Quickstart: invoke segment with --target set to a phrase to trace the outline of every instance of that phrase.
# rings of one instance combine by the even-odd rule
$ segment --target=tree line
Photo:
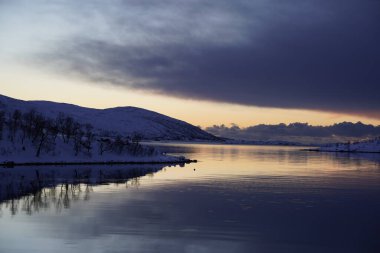
[[[94,127],[90,124],[81,124],[70,116],[60,112],[55,119],[49,118],[32,109],[27,112],[22,112],[18,109],[11,112],[0,111],[0,141],[8,141],[14,144],[21,144],[24,151],[25,149],[25,142],[30,141],[33,145],[36,157],[40,156],[42,152],[50,153],[54,151],[58,142],[72,146],[73,154],[76,156],[82,153],[90,156],[97,144],[97,151],[101,155],[108,153],[115,153],[117,154],[128,153],[132,155],[151,155],[156,151],[150,147],[144,147],[139,143],[143,136],[136,134],[129,136],[124,136],[120,135],[112,136],[97,135],[94,131]]]

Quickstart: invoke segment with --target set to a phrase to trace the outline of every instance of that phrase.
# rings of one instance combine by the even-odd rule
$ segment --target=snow
[[[53,139],[51,132],[46,139],[36,134],[40,138],[25,137],[26,131],[22,132],[19,126],[14,133],[6,127],[3,129],[0,140],[0,165],[10,165],[14,163],[17,165],[29,163],[37,164],[98,163],[183,163],[191,162],[183,157],[170,156],[162,153],[155,148],[139,144],[137,140],[131,138],[137,131],[147,138],[182,138],[189,139],[197,137],[206,138],[212,136],[189,124],[154,112],[132,107],[122,107],[102,110],[85,108],[73,105],[42,101],[31,102],[14,99],[0,95],[0,110],[11,114],[16,110],[26,113],[33,109],[46,118],[55,119],[61,111],[66,116],[72,116],[74,120],[82,124],[89,123],[97,129],[88,144],[83,144],[87,140],[85,136],[75,140],[68,138],[64,139],[64,135],[61,130]],[[103,131],[115,131],[108,136],[103,135]],[[121,133],[122,137],[114,137]],[[8,122],[8,126],[13,126]]]
[[[361,152],[376,153],[380,153],[380,137],[375,139],[358,142],[357,142],[349,143],[351,142],[346,143],[328,144],[330,145],[323,146],[317,149],[318,151],[335,152]]]
[[[90,153],[81,152],[77,155],[74,154],[73,147],[71,143],[66,144],[58,137],[53,151],[44,152],[38,157],[36,157],[36,148],[29,140],[25,140],[21,146],[19,139],[12,142],[6,139],[0,141],[0,163],[4,163],[10,161],[17,163],[89,163],[87,162],[96,163],[121,163],[125,162],[132,163],[137,163],[182,162],[187,160],[183,157],[179,157],[162,154],[159,150],[155,149],[152,153],[146,154],[142,153],[137,155],[132,155],[127,152],[123,152],[119,154],[112,152],[105,152],[101,155],[98,145],[94,144]],[[147,146],[141,146],[142,149],[147,149]]]

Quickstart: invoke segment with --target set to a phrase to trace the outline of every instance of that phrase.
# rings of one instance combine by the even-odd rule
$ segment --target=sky
[[[120,106],[136,106],[156,111],[203,127],[234,123],[242,127],[246,127],[261,123],[270,124],[304,122],[315,125],[326,125],[346,121],[380,124],[380,0],[294,0],[290,1],[274,0],[220,0],[216,1],[196,0],[107,0],[80,1],[70,0],[0,0],[0,94],[27,100],[47,100],[70,103],[97,108]]]

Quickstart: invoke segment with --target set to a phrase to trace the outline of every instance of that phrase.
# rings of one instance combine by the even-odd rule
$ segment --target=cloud
[[[114,1],[105,4],[98,1],[68,1],[53,9],[57,14],[73,32],[33,55],[36,62],[43,63],[66,75],[70,73],[78,77],[96,82],[151,91],[172,96],[266,107],[287,108],[298,108],[359,114],[380,119],[380,100],[378,95],[380,91],[380,33],[380,1],[341,0],[325,1],[309,0],[284,2],[279,0],[235,1],[209,1],[203,0],[181,1],[168,0],[160,1]]]
[[[285,141],[305,143],[315,143],[336,142],[358,140],[372,138],[380,136],[380,126],[367,125],[360,122],[355,123],[347,122],[340,123],[328,126],[313,126],[306,123],[300,123],[269,125],[262,124],[245,128],[241,128],[237,125],[234,124],[230,127],[223,125],[216,125],[206,128],[205,130],[217,136],[225,137],[235,139],[261,141]]]

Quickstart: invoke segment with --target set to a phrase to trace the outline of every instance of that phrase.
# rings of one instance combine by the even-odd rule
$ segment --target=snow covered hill
[[[362,141],[360,142],[356,142],[340,143],[323,146],[317,149],[318,151],[335,152],[357,152],[376,153],[380,153],[380,137],[370,140]]]
[[[199,140],[212,141],[219,140],[219,138],[202,130],[201,129],[183,121],[179,120],[151,111],[134,107],[120,107],[105,109],[97,109],[87,108],[69,104],[44,101],[25,101],[11,98],[6,96],[0,95],[0,110],[13,111],[17,109],[22,112],[26,112],[33,109],[49,118],[55,118],[61,112],[72,117],[77,121],[83,124],[90,123],[98,131],[109,131],[126,136],[130,136],[138,134],[145,140]]]

